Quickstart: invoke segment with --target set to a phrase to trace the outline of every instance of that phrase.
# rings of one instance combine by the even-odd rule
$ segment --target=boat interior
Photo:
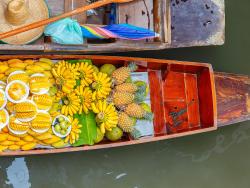
[[[76,20],[77,20],[80,25],[88,25],[103,26],[111,24],[125,23],[152,30],[160,35],[154,39],[146,39],[138,41],[138,40],[133,41],[118,39],[85,39],[83,45],[60,45],[53,42],[50,37],[44,36],[30,44],[26,45],[13,45],[3,44],[2,49],[12,49],[19,50],[17,49],[37,51],[85,51],[104,51],[108,49],[119,48],[124,50],[129,49],[134,50],[143,48],[154,48],[162,43],[170,43],[171,41],[170,33],[171,29],[169,29],[170,25],[170,5],[169,1],[149,0],[139,0],[128,3],[122,4],[112,4],[71,17]],[[65,1],[57,0],[47,0],[47,4],[50,12],[50,18],[89,4],[95,2],[95,0],[63,0]]]
[[[175,61],[171,61],[141,60],[134,60],[139,67],[138,72],[148,72],[150,92],[151,107],[154,114],[154,137],[163,136],[177,136],[183,133],[188,134],[197,131],[201,131],[212,128],[216,128],[216,103],[212,67],[207,64],[190,64],[187,62],[183,63]],[[94,64],[99,65],[107,63],[115,64],[117,66],[127,65],[131,60],[115,59],[92,59]]]
[[[70,55],[56,55],[47,57],[56,60],[65,59],[91,59],[94,65],[99,67],[104,64],[113,64],[117,67],[127,65],[131,62],[135,62],[138,66],[138,72],[147,72],[148,74],[150,93],[151,108],[154,114],[154,118],[153,122],[154,128],[154,137],[170,138],[190,134],[212,130],[217,128],[216,120],[217,116],[216,107],[215,87],[214,82],[213,71],[210,64],[174,61],[166,60],[120,57],[104,56],[92,56]],[[23,59],[31,58],[34,59],[38,59],[42,55],[23,57]],[[125,134],[122,141],[132,140],[133,139]],[[22,57],[18,55],[18,59],[22,59]],[[9,57],[1,56],[2,59]],[[15,56],[9,56],[10,58],[15,58]]]

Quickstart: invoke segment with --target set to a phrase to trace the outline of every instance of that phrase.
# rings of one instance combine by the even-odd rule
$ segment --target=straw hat
[[[45,1],[43,0],[0,0],[0,33],[6,32],[17,28],[31,23],[34,22],[49,18],[49,13],[47,5]],[[45,27],[42,27],[35,29],[4,39],[2,39],[3,42],[11,44],[26,44],[31,42],[38,38],[43,34],[44,28]]]

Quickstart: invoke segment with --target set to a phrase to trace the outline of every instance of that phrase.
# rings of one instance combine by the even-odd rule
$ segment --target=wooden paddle
[[[111,3],[125,3],[133,1],[134,0],[101,0],[86,6],[78,8],[74,10],[63,14],[52,18],[47,19],[32,23],[33,24],[26,25],[17,29],[6,32],[0,34],[0,39],[2,39],[13,36],[26,31],[30,30],[46,25],[64,18],[79,14],[84,12],[88,10],[97,8]]]

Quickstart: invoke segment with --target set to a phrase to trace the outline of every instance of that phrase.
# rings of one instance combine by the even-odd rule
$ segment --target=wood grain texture
[[[86,2],[86,0],[64,0],[64,11],[67,12],[71,11],[79,7],[85,6],[89,3]],[[86,17],[86,12],[81,13],[83,14],[77,14],[79,15],[72,16],[72,20],[73,19],[77,20],[80,24],[82,24],[86,23],[87,15]]]
[[[223,126],[233,124],[239,122],[250,120],[250,77],[248,76],[240,75],[225,73],[216,73],[215,76],[216,91],[217,97],[218,119],[218,126]]]
[[[154,28],[153,9],[153,1],[151,0],[138,0],[129,3],[123,4],[118,5],[118,23],[126,23],[149,29],[153,30]]]

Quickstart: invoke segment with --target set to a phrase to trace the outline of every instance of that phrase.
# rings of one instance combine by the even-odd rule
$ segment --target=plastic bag
[[[78,22],[69,18],[65,18],[65,19],[60,20],[49,25],[45,28],[45,30],[44,34],[51,37],[53,42],[60,44],[69,44],[74,45],[79,44],[83,44],[82,30]]]

